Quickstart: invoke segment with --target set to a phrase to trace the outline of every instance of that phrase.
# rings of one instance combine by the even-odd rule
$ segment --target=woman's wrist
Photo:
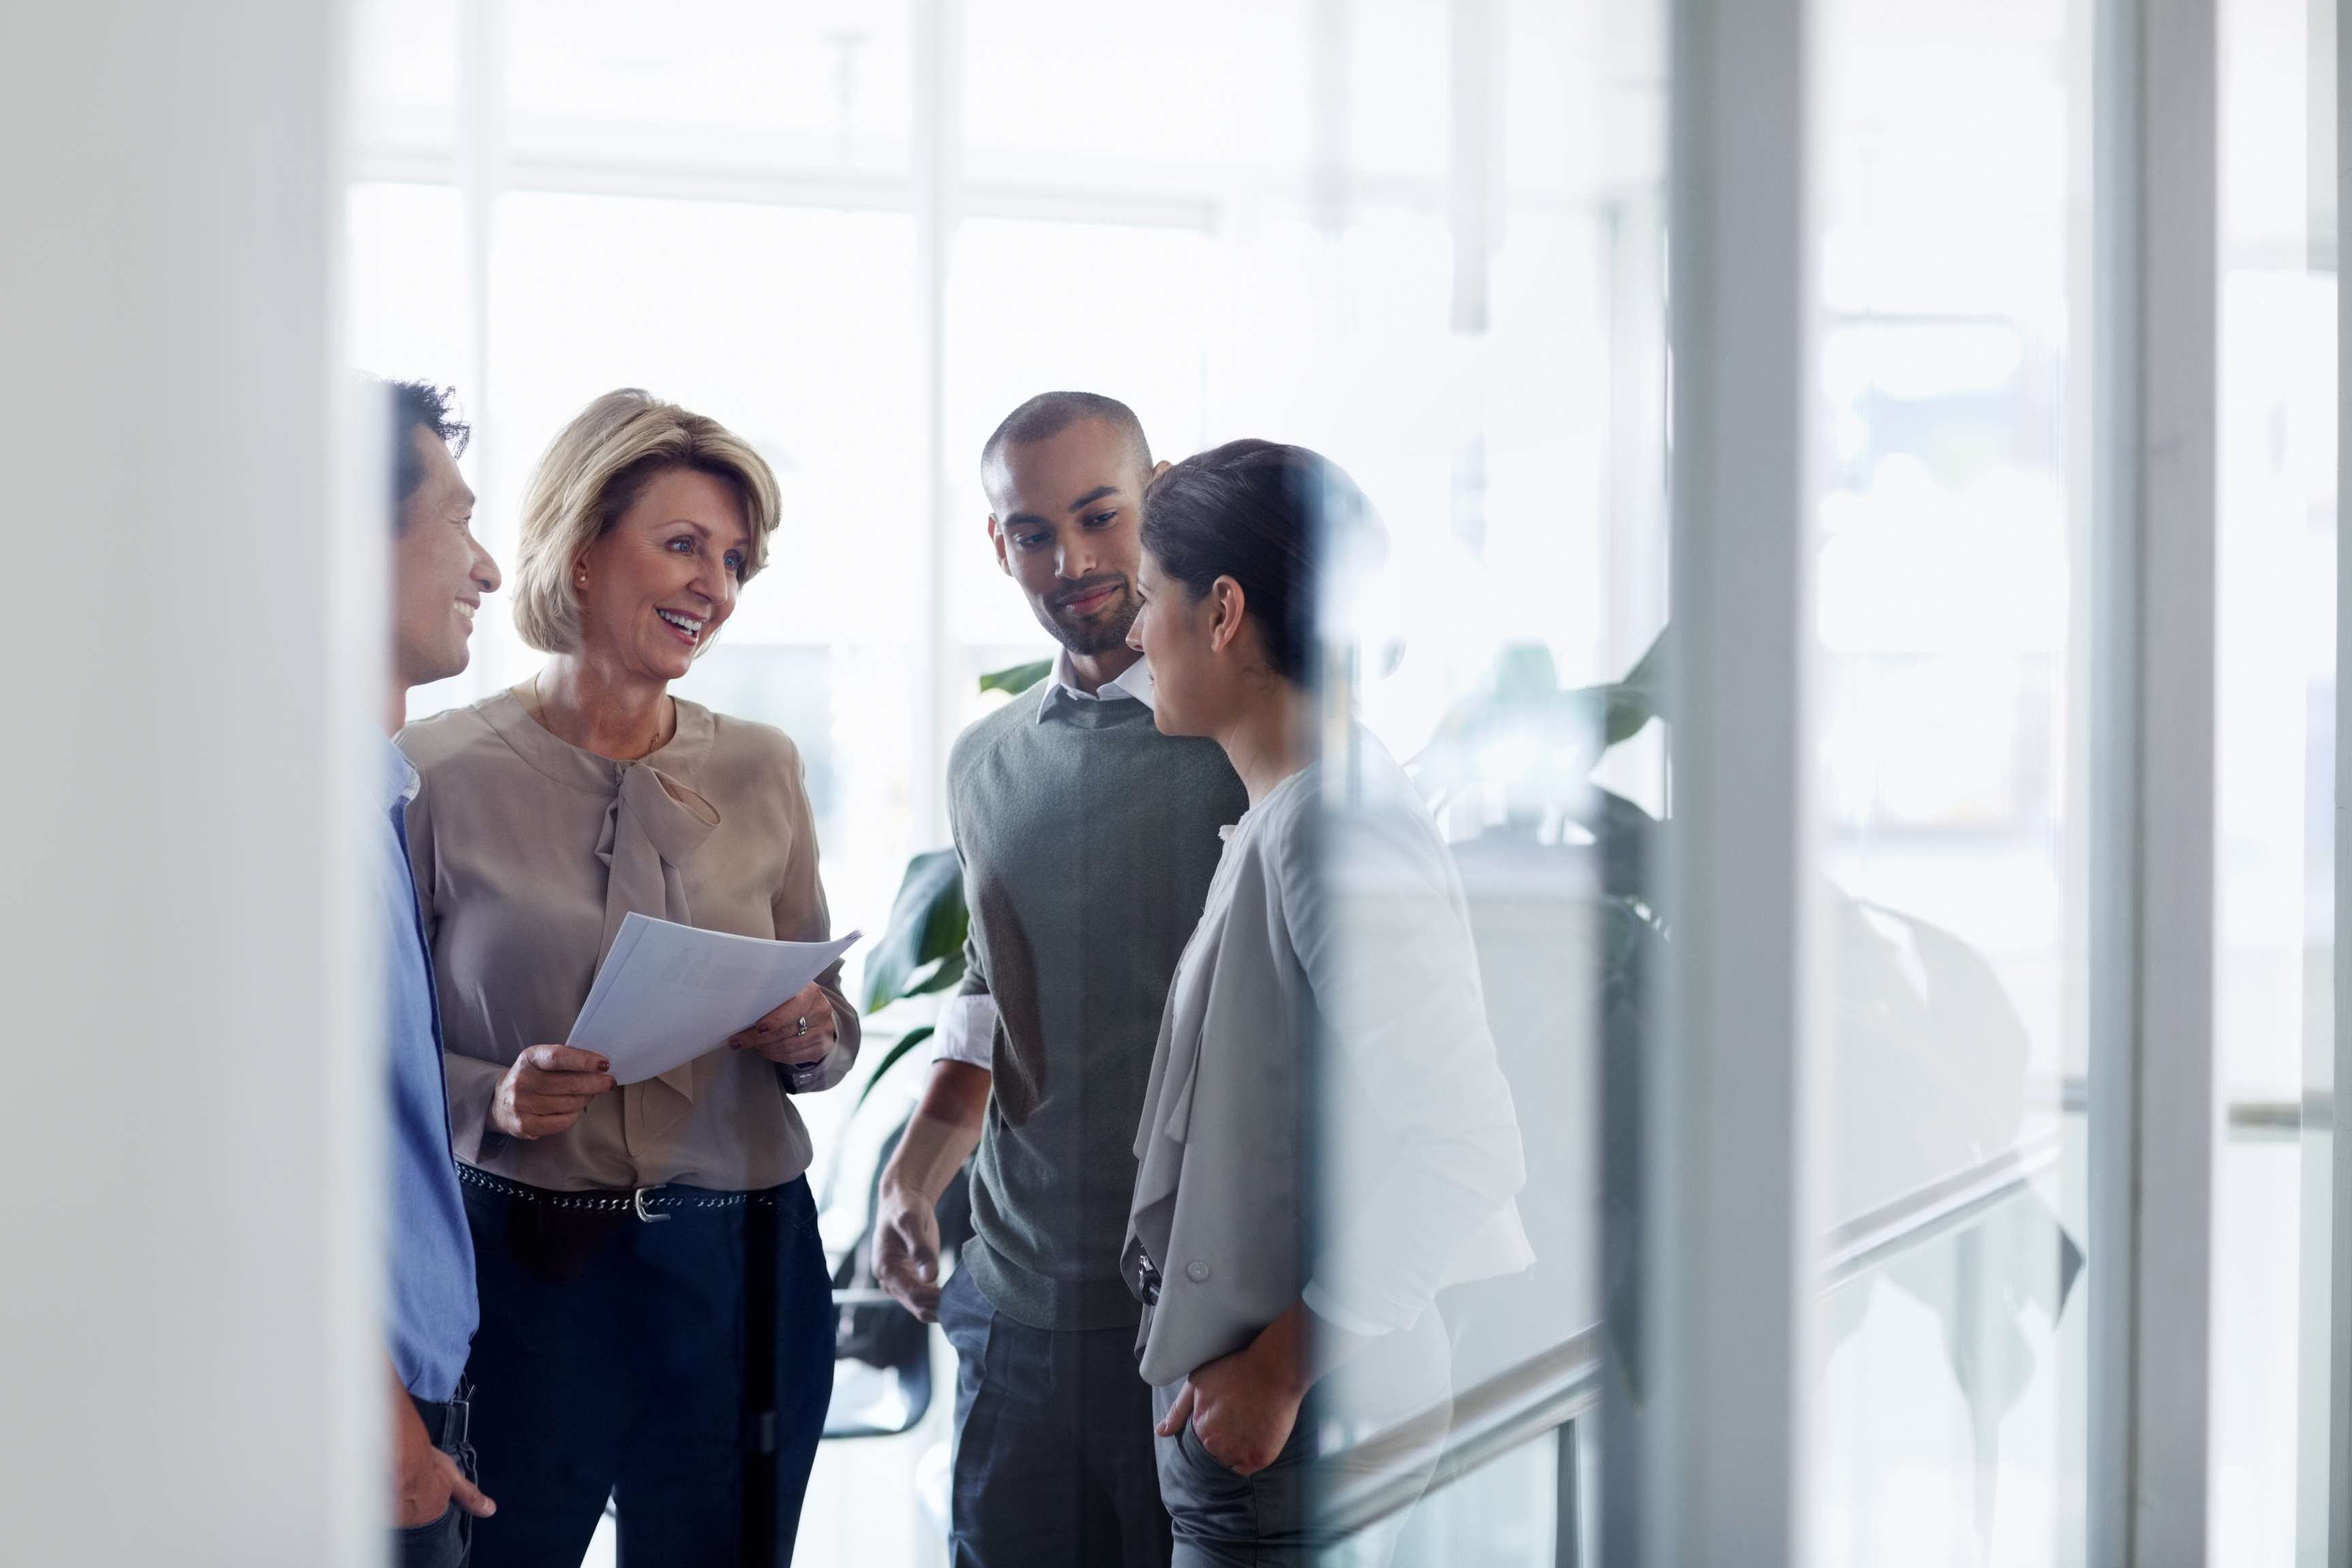
[[[1258,1333],[1247,1350],[1254,1373],[1267,1385],[1293,1397],[1303,1398],[1314,1383],[1308,1317],[1302,1304],[1297,1303]]]

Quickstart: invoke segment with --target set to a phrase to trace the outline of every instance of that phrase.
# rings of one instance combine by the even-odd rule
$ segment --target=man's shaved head
[[[1109,396],[1079,391],[1050,391],[1030,397],[1004,418],[988,438],[982,453],[982,481],[992,501],[998,500],[1006,449],[1048,440],[1081,419],[1099,419],[1118,429],[1132,445],[1135,464],[1147,473],[1152,466],[1148,443],[1139,418],[1128,405]]]

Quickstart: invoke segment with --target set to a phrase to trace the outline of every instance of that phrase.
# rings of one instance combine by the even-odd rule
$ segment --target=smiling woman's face
[[[752,545],[741,499],[728,482],[695,468],[665,469],[650,479],[618,521],[583,554],[575,569],[575,589],[580,603],[583,652],[627,672],[665,681],[684,677],[696,652],[731,615]]]

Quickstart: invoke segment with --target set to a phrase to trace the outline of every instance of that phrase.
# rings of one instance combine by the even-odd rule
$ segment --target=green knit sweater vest
[[[1218,829],[1237,820],[1247,805],[1244,790],[1214,742],[1160,735],[1149,707],[1129,698],[1094,702],[1031,689],[965,731],[950,752],[950,811],[972,915],[966,993],[988,991],[998,1008],[991,1106],[970,1179],[975,1238],[963,1261],[994,1310],[1024,1325],[1059,1331],[1132,1329],[1140,1310],[1117,1272],[1136,1171],[1132,1147],[1166,994],[1178,960],[1198,921],[1223,847]]]

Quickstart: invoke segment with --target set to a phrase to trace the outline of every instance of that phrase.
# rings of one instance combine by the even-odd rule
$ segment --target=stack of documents
[[[623,1086],[650,1079],[713,1050],[793,997],[843,955],[863,934],[856,931],[824,944],[772,941],[700,930],[631,912],[625,916],[565,1043],[605,1056],[616,1081]]]

